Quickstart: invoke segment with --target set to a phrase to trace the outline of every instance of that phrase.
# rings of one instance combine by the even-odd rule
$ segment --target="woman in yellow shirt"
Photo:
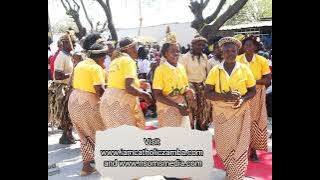
[[[254,36],[249,36],[243,40],[243,49],[245,53],[237,57],[237,61],[244,64],[249,66],[255,78],[256,82],[256,86],[257,92],[254,98],[250,100],[249,105],[251,109],[251,113],[252,123],[251,130],[250,153],[250,159],[254,161],[259,161],[258,157],[255,150],[261,150],[266,151],[268,150],[267,141],[268,140],[267,133],[267,121],[266,98],[266,90],[265,86],[270,84],[271,80],[271,73],[267,59],[255,53],[259,44]]]
[[[91,167],[90,162],[94,160],[95,139],[95,135],[96,131],[101,130],[105,130],[106,124],[103,120],[100,115],[99,108],[99,104],[100,98],[104,92],[105,80],[104,71],[102,67],[105,57],[107,53],[107,48],[100,44],[93,44],[87,51],[87,58],[84,60],[78,63],[74,70],[73,77],[73,87],[74,89],[71,94],[69,99],[68,108],[72,122],[79,135],[81,144],[81,151],[83,162],[83,166],[82,170],[80,174],[82,176],[88,175],[96,171],[95,168]],[[85,39],[86,43],[90,39],[90,37]]]
[[[136,126],[144,130],[145,125],[145,121],[144,116],[141,109],[140,104],[138,97],[142,98],[148,103],[152,101],[151,95],[144,91],[140,88],[143,83],[140,84],[137,75],[137,68],[135,59],[138,57],[136,45],[132,39],[128,38],[124,38],[119,42],[120,50],[122,52],[116,52],[115,59],[111,63],[108,73],[108,87],[105,92],[101,99],[100,112],[101,116],[104,120],[106,122],[107,128],[114,128],[123,125],[127,125]]]
[[[189,117],[189,113],[184,95],[188,94],[188,96],[193,97],[192,90],[188,88],[188,80],[185,68],[178,61],[180,53],[178,45],[176,41],[175,34],[172,32],[167,32],[166,42],[162,47],[161,52],[161,56],[165,59],[164,63],[157,67],[155,71],[153,82],[153,90],[156,101],[159,126],[160,127],[167,127],[165,126],[178,127],[182,126],[184,127],[191,128],[191,125]]]
[[[250,136],[250,110],[248,107],[248,100],[254,97],[255,93],[255,80],[250,70],[247,66],[235,61],[236,57],[241,45],[240,41],[231,37],[226,37],[219,40],[219,45],[222,49],[224,60],[218,65],[212,68],[207,78],[206,83],[205,92],[207,99],[212,100],[213,110],[213,121],[215,130],[214,135],[218,156],[222,159],[226,172],[227,179],[236,180],[243,179],[248,161],[248,152]]]

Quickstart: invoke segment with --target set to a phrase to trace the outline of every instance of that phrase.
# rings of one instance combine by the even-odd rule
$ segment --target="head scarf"
[[[219,46],[221,47],[225,44],[231,43],[235,45],[236,45],[237,48],[240,49],[242,45],[240,41],[237,39],[233,37],[225,37],[221,38],[218,42]]]

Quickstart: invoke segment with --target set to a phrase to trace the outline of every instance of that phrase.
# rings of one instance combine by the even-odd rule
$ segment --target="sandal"
[[[91,171],[87,171],[81,170],[80,175],[81,176],[87,176],[97,171],[96,170],[94,167]]]

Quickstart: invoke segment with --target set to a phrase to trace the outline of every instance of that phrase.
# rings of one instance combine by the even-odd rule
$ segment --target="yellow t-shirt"
[[[175,96],[184,94],[185,90],[185,89],[188,85],[188,80],[187,75],[185,69],[182,65],[178,63],[177,67],[175,67],[171,65],[166,61],[166,62],[157,67],[155,71],[153,82],[153,89],[163,90],[162,91],[165,96]]]
[[[247,92],[247,88],[253,87],[256,83],[256,81],[251,71],[248,66],[237,62],[230,76],[229,75],[225,70],[223,66],[223,61],[222,63],[212,68],[208,75],[206,82],[206,84],[212,85],[215,86],[215,92],[220,93],[221,93],[220,88],[221,85],[221,90],[225,92],[229,92],[231,88],[233,91],[237,90],[239,91],[241,95],[245,95]]]
[[[241,55],[237,56],[236,60],[241,63],[249,65],[250,68],[256,80],[260,80],[261,79],[263,75],[267,75],[267,74],[271,73],[267,59],[262,56],[255,54],[253,57],[252,61],[249,63],[246,58],[244,53]]]
[[[128,78],[133,78],[134,80],[134,86],[138,88],[139,86],[140,88],[140,83],[138,78],[137,75],[137,67],[136,63],[129,55],[123,54],[123,55],[117,58],[112,61],[108,71],[108,87],[113,88],[121,89],[125,89],[125,79]]]
[[[94,60],[88,58],[78,63],[74,70],[73,85],[74,88],[77,89],[88,92],[95,93],[94,85],[105,85],[105,72],[101,66],[97,64]]]

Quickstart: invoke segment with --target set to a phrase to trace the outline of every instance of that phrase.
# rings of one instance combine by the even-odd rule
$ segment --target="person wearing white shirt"
[[[107,55],[106,55],[104,63],[106,73],[107,72],[108,72],[111,62],[111,57]]]
[[[220,37],[217,37],[214,41],[213,47],[213,51],[212,55],[210,54],[211,56],[208,61],[211,67],[209,68],[211,69],[215,66],[220,64],[221,63],[223,59],[222,55],[222,51],[218,45],[218,41],[223,37],[218,36]]]
[[[147,53],[145,49],[143,48],[145,47],[140,47],[138,50],[138,58],[137,62],[138,70],[138,75],[139,79],[146,79],[146,75],[148,74],[150,68],[149,67],[149,63],[147,59]]]
[[[111,64],[112,60],[111,58],[112,56],[113,51],[115,50],[114,43],[111,41],[107,41],[106,44],[108,48],[108,52],[105,58],[104,64],[105,68],[104,68],[106,73],[106,77],[107,77],[109,68]]]

